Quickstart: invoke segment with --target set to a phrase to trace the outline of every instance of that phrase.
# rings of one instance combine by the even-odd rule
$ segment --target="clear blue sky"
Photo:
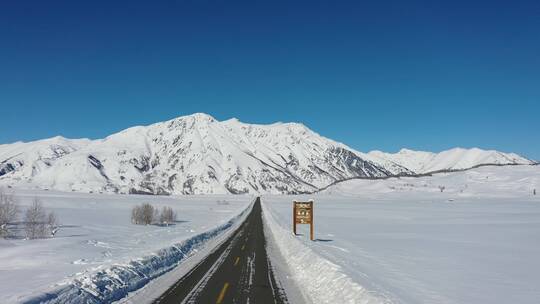
[[[31,140],[54,136],[100,138],[130,126],[152,123],[195,112],[206,112],[221,120],[236,117],[245,122],[264,123],[279,121],[300,121],[323,135],[345,143],[362,151],[376,149],[393,152],[403,147],[436,151],[456,146],[490,148],[515,152],[540,160],[540,1],[372,1],[371,5],[358,1],[238,1],[228,0],[144,1],[20,1],[3,1],[0,7],[0,143]]]

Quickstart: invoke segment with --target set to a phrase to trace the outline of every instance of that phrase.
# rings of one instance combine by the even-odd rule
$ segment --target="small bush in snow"
[[[25,229],[27,239],[31,239],[44,238],[47,232],[46,219],[47,221],[47,215],[43,206],[39,198],[34,198],[32,205],[26,210],[24,219]]]
[[[48,213],[46,211],[42,204],[40,199],[36,197],[33,201],[32,205],[26,210],[25,215],[24,221],[26,237],[28,239],[35,239],[49,237],[47,236],[53,237],[55,236],[60,226],[56,214],[52,211]]]
[[[160,218],[160,224],[164,225],[168,225],[167,226],[175,221],[176,221],[176,214],[171,207],[164,206],[161,211]]]
[[[141,208],[140,206],[136,206],[132,208],[131,215],[131,222],[134,224],[142,224],[141,217]]]
[[[148,203],[145,203],[139,206],[135,206],[132,210],[132,221],[134,224],[147,225],[152,224],[154,221],[157,211],[152,205]]]
[[[47,219],[47,227],[49,231],[51,237],[54,237],[58,231],[60,227],[60,225],[57,217],[55,213],[51,211],[52,212],[49,212]]]
[[[0,237],[4,237],[9,235],[8,225],[16,220],[19,213],[19,208],[16,201],[15,196],[4,193],[2,189],[0,189]]]
[[[217,200],[217,205],[229,205],[229,202],[225,200]]]
[[[176,221],[176,214],[171,207],[163,207],[160,214],[158,209],[148,203],[145,203],[139,206],[136,206],[132,209],[131,218],[132,223],[142,225],[159,224],[168,225]]]

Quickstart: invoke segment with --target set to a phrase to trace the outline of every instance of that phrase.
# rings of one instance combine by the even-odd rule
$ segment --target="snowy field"
[[[487,167],[461,172],[435,175],[431,177],[378,180],[353,180],[336,185],[315,196],[262,196],[265,227],[273,253],[280,253],[285,258],[279,259],[286,273],[278,276],[295,282],[284,282],[285,287],[295,285],[295,302],[318,303],[540,303],[540,261],[540,195],[533,195],[533,189],[540,190],[540,166],[513,166],[509,167]],[[63,225],[55,238],[42,240],[0,239],[0,292],[2,303],[13,303],[31,299],[45,291],[60,294],[68,301],[79,297],[81,291],[88,295],[89,303],[99,303],[100,299],[118,299],[119,286],[128,286],[129,303],[149,298],[158,294],[196,262],[196,258],[184,259],[195,252],[198,259],[239,224],[253,196],[195,196],[173,197],[68,193],[48,191],[18,190],[17,195],[22,208],[27,207],[35,196],[40,196],[46,209],[55,211]],[[170,206],[178,213],[178,222],[169,227],[132,225],[130,221],[131,207],[149,201],[157,207]],[[309,198],[315,199],[315,242],[309,242],[308,226],[299,226],[299,237],[291,234],[291,201]],[[135,293],[129,293],[148,283],[146,287]]]
[[[540,195],[533,196],[533,189],[540,190],[540,166],[518,166],[513,167],[486,167],[468,171],[421,178],[407,178],[372,181],[368,180],[355,180],[340,184],[316,195],[303,197],[263,196],[265,222],[269,225],[274,238],[291,269],[291,275],[304,289],[306,302],[322,303],[376,303],[540,303]],[[299,226],[300,237],[291,235],[292,200],[315,199],[315,242],[310,242],[308,225]]]
[[[2,303],[18,302],[23,298],[66,285],[75,279],[84,280],[96,272],[105,270],[116,264],[123,265],[183,241],[192,237],[219,227],[241,213],[253,201],[251,196],[197,196],[175,197],[64,193],[60,192],[20,190],[16,192],[22,210],[27,207],[35,196],[40,197],[45,207],[56,212],[63,226],[55,238],[36,240],[12,239],[0,239],[0,294]],[[168,227],[133,225],[130,221],[131,207],[148,201],[157,207],[170,206],[178,213],[177,223]],[[202,236],[198,240],[202,245],[205,237],[210,238],[222,232],[217,229],[215,234]],[[159,269],[152,269],[152,274],[159,275]]]

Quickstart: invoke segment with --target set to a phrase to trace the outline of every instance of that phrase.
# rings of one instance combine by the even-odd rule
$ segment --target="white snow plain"
[[[290,276],[301,288],[306,303],[540,303],[540,297],[540,194],[533,195],[533,190],[540,191],[540,166],[512,166],[507,167],[485,167],[462,172],[438,174],[431,177],[378,180],[353,180],[338,184],[317,195],[305,196],[263,196],[262,200],[265,213],[265,222],[269,227],[270,233],[290,271]],[[314,210],[315,242],[309,241],[309,225],[299,225],[299,236],[292,236],[292,201],[313,198],[315,202]]]
[[[250,196],[217,196],[213,195],[176,197],[69,193],[59,192],[18,190],[16,194],[22,210],[29,205],[34,197],[40,197],[46,209],[54,211],[60,220],[62,227],[54,238],[37,240],[11,239],[0,239],[0,294],[2,303],[38,302],[44,299],[48,300],[61,296],[69,302],[71,296],[82,299],[81,290],[89,303],[99,302],[105,299],[115,299],[145,284],[150,280],[170,270],[198,251],[203,250],[207,241],[235,228],[234,222],[243,220],[238,215],[247,213],[247,208],[254,198]],[[135,225],[130,222],[131,207],[144,202],[151,202],[155,207],[170,206],[178,213],[177,223],[168,227]]]
[[[280,254],[280,278],[287,277],[283,284],[286,292],[292,284],[300,290],[293,302],[320,303],[537,303],[540,298],[540,279],[537,275],[540,270],[540,194],[533,196],[533,189],[540,190],[540,166],[481,167],[462,172],[440,174],[418,178],[392,178],[384,180],[352,180],[335,185],[316,195],[304,196],[262,196],[264,220],[272,254]],[[36,302],[36,295],[45,295],[45,299],[61,295],[70,300],[84,292],[90,303],[99,303],[100,299],[118,299],[120,295],[130,294],[121,301],[129,303],[142,303],[158,294],[191,266],[237,226],[253,200],[251,196],[212,195],[176,197],[71,193],[47,191],[16,190],[22,207],[28,206],[35,195],[41,197],[46,208],[56,212],[64,226],[54,239],[34,240],[12,239],[0,240],[0,292],[2,303]],[[141,202],[150,202],[158,207],[169,205],[178,212],[178,224],[169,227],[139,226],[130,223],[130,209]],[[300,235],[293,236],[291,230],[292,200],[315,199],[315,242],[309,241],[308,225],[299,226]]]

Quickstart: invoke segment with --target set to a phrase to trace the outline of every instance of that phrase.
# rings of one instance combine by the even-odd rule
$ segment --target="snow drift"
[[[516,167],[483,167],[461,172],[444,173],[417,178],[410,177],[379,180],[353,180],[341,183],[319,194],[295,196],[276,196],[268,195],[263,198],[266,224],[270,227],[291,271],[289,277],[293,278],[308,297],[307,303],[365,303],[365,293],[378,298],[372,301],[389,301],[393,303],[538,303],[540,279],[537,274],[540,264],[537,258],[540,247],[540,195],[533,192],[540,190],[540,166],[520,166]],[[293,237],[291,223],[292,200],[314,199],[315,242],[309,241],[309,225],[300,225],[297,232],[304,235]],[[350,281],[364,289],[343,288]],[[440,191],[439,186],[445,186],[444,192]]]
[[[208,231],[201,233],[181,242],[160,250],[151,255],[132,260],[125,264],[115,264],[102,270],[86,272],[72,280],[69,284],[42,294],[32,296],[21,302],[26,304],[49,303],[86,303],[90,304],[109,303],[122,299],[132,292],[142,287],[152,280],[175,268],[205,245],[209,240],[213,239],[227,231],[235,229],[245,218],[250,213],[253,203],[250,206],[230,220]]]
[[[344,273],[341,267],[329,260],[325,259],[316,253],[310,248],[299,241],[293,236],[290,230],[286,229],[276,222],[269,209],[263,201],[263,219],[272,240],[276,245],[296,285],[300,286],[300,291],[306,302],[311,303],[331,304],[338,303],[349,304],[359,303],[370,304],[393,303],[382,295],[376,294],[360,285]]]

